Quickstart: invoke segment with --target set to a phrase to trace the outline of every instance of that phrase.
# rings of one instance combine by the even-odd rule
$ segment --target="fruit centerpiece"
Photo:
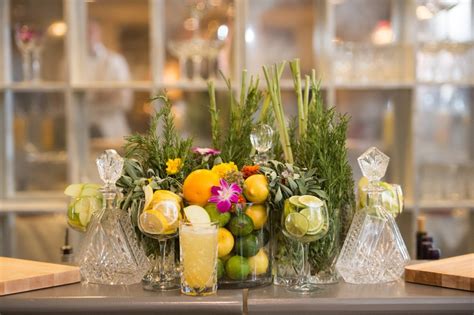
[[[224,118],[217,103],[213,81],[208,84],[212,148],[194,148],[192,139],[181,137],[175,128],[171,102],[164,93],[151,100],[162,103],[161,109],[152,117],[148,133],[132,135],[126,138],[123,172],[116,185],[122,190],[118,202],[119,208],[127,213],[146,254],[154,264],[142,281],[145,289],[162,290],[177,287],[179,246],[177,236],[180,221],[218,223],[218,255],[217,272],[220,287],[250,287],[271,283],[273,275],[277,284],[289,285],[294,280],[307,284],[312,274],[320,283],[322,274],[335,278],[333,266],[351,220],[354,203],[352,173],[347,161],[345,142],[348,118],[324,107],[315,73],[305,77],[305,84],[302,88],[298,59],[290,63],[298,104],[298,118],[288,125],[282,104],[279,80],[286,63],[276,65],[270,70],[264,67],[267,89],[262,92],[258,78],[250,77],[243,70],[240,95],[236,96],[230,81],[224,78],[229,91],[229,116]],[[70,225],[83,230],[87,229],[89,220],[101,197],[91,184],[68,187],[66,193],[73,198],[68,213]],[[302,278],[301,263],[306,271]]]

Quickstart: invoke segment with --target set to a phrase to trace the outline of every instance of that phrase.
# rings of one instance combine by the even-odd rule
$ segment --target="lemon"
[[[310,235],[314,235],[318,233],[322,230],[324,223],[324,221],[322,217],[321,210],[318,208],[306,208],[302,210],[299,213],[306,217],[308,221],[308,230],[306,234]]]
[[[244,182],[243,189],[246,199],[250,202],[259,204],[260,203],[264,203],[268,197],[269,193],[268,182],[265,176],[261,174],[256,174],[247,178]]]
[[[211,190],[212,186],[219,186],[219,177],[216,173],[209,170],[203,169],[192,171],[184,180],[183,187],[183,193],[184,197],[188,203],[201,206],[205,206],[211,196]]]
[[[232,250],[234,246],[234,238],[232,234],[225,228],[219,228],[218,231],[218,257],[220,258],[225,256],[229,254]]]
[[[245,214],[248,216],[252,219],[254,227],[254,230],[258,230],[262,228],[265,224],[267,221],[268,216],[267,213],[267,209],[265,205],[257,204],[249,206],[245,212]]]
[[[298,198],[299,203],[307,207],[320,207],[323,205],[323,201],[320,199],[314,196],[308,195],[303,195]]]
[[[309,223],[306,217],[303,215],[299,213],[295,212],[296,213],[291,213],[285,218],[285,222],[284,222],[287,233],[296,238],[300,238],[304,236],[307,232],[309,227]]]
[[[200,206],[194,205],[192,205],[185,208],[184,207],[184,212],[187,219],[190,223],[195,224],[202,224],[211,223],[210,217],[206,210]]]
[[[144,232],[151,234],[164,234],[169,230],[169,226],[168,222],[166,218],[160,211],[154,210],[149,210],[143,212],[140,216],[139,221],[140,219],[140,224]]]
[[[167,222],[170,227],[177,228],[178,226],[179,213],[179,209],[175,202],[170,200],[165,200],[158,203],[157,203],[153,206],[152,210],[155,210],[159,212],[166,218]]]
[[[266,273],[268,269],[269,265],[269,261],[268,256],[264,250],[260,249],[258,253],[254,256],[248,258],[248,262],[250,269],[251,273],[254,275],[260,275]]]

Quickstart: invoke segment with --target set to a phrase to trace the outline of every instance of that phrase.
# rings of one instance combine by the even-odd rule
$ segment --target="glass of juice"
[[[179,234],[180,248],[181,278],[181,292],[186,295],[197,296],[202,296],[215,294],[217,290],[217,242],[218,222],[206,223],[200,223],[180,222]]]

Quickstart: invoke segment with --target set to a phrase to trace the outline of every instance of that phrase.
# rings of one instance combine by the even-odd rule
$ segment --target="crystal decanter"
[[[121,175],[124,161],[115,150],[107,150],[96,159],[99,174],[104,183],[102,190],[104,202],[102,210],[94,212],[90,225],[82,242],[78,261],[83,282],[90,283],[114,285],[122,285],[139,283],[149,268],[149,262],[138,242],[128,213],[115,206],[118,190],[115,184]]]
[[[379,183],[380,179],[384,176],[389,162],[389,157],[376,148],[371,147],[357,159],[364,176],[368,178],[370,184],[366,187],[367,197],[366,207],[355,214],[353,220],[336,265],[337,270],[346,282],[357,284],[365,284],[389,282],[397,280],[403,275],[404,269],[410,259],[407,249],[394,218],[383,206],[382,195],[384,189]]]

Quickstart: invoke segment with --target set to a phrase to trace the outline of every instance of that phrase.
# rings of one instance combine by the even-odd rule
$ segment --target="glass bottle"
[[[394,218],[384,207],[382,196],[384,189],[380,184],[380,180],[385,174],[389,161],[389,157],[373,146],[358,158],[358,162],[364,176],[369,179],[369,185],[365,188],[367,193],[367,200],[365,208],[355,214],[353,220],[336,265],[337,270],[346,282],[357,284],[381,283],[398,280],[403,274],[404,268],[410,259],[407,249]]]
[[[273,140],[273,129],[269,125],[265,124],[259,124],[252,129],[250,136],[251,143],[256,152],[255,156],[253,158],[254,163],[258,165],[264,164],[268,161],[269,157],[267,152],[271,149]]]
[[[124,161],[115,150],[107,150],[96,160],[100,176],[105,184],[102,190],[104,202],[102,209],[94,213],[84,239],[82,243],[78,261],[83,282],[90,283],[116,285],[123,285],[139,283],[149,268],[149,262],[136,237],[128,212],[120,209],[116,205],[118,190],[115,184],[121,175]]]

